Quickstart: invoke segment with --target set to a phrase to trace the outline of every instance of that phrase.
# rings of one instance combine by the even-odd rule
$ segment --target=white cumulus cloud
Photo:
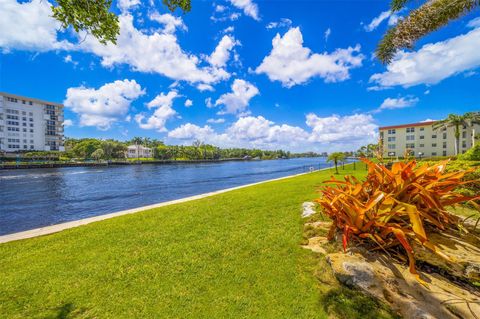
[[[418,103],[419,99],[415,97],[400,97],[398,98],[386,98],[382,103],[379,108],[375,110],[375,112],[379,112],[385,110],[400,109],[414,106]]]
[[[193,105],[193,101],[189,99],[187,99],[184,104],[185,107],[191,107]]]
[[[173,100],[179,96],[177,92],[172,90],[167,94],[162,93],[158,95],[151,101],[146,105],[150,109],[155,109],[152,115],[146,118],[145,114],[142,113],[135,115],[135,120],[138,124],[140,128],[149,130],[152,129],[156,130],[159,132],[166,132],[166,122],[170,119],[174,117],[177,113],[173,108]]]
[[[123,12],[125,12],[136,6],[140,4],[140,0],[118,0],[117,3],[118,8]]]
[[[233,123],[222,133],[217,132],[207,125],[202,127],[189,123],[185,124],[170,132],[168,137],[186,142],[197,140],[224,147],[240,147],[270,149],[282,149],[303,151],[310,150],[327,151],[338,150],[353,150],[362,145],[374,142],[378,136],[376,132],[378,128],[370,114],[358,114],[347,116],[333,115],[322,118],[315,114],[307,114],[306,123],[310,130],[306,130],[300,127],[286,124],[277,124],[261,116],[247,116],[241,117]],[[213,119],[208,123],[217,123]]]
[[[60,30],[60,23],[53,18],[49,1],[34,0],[30,2],[24,2],[20,3],[14,0],[0,0],[0,10],[1,14],[0,23],[0,47],[4,53],[13,50],[42,51],[46,51],[72,48],[74,46],[67,41],[58,41],[58,30]]]
[[[220,124],[225,122],[225,119],[224,118],[220,118],[216,119],[210,118],[212,119],[208,119],[207,122],[207,123],[216,124]]]
[[[155,21],[163,25],[164,25],[164,27],[163,31],[166,33],[173,33],[178,29],[176,28],[183,30],[187,30],[187,28],[182,19],[178,17],[176,17],[171,14],[167,13],[163,14],[159,14],[158,12],[155,12],[149,15],[150,20]]]
[[[173,130],[168,133],[168,137],[177,139],[188,140],[199,140],[204,141],[210,139],[208,138],[215,135],[214,130],[210,126],[206,125],[203,127],[198,126],[194,124],[188,123],[180,126]]]
[[[235,79],[231,87],[232,92],[223,94],[219,98],[215,103],[215,106],[221,105],[225,106],[222,113],[227,114],[237,114],[245,111],[249,104],[249,101],[255,96],[259,94],[259,89],[252,84],[244,80],[240,79]]]
[[[330,143],[344,143],[345,146],[352,145],[359,145],[366,144],[375,140],[377,136],[376,131],[378,127],[375,123],[372,116],[367,114],[358,114],[342,116],[337,115],[333,115],[326,117],[320,117],[315,114],[311,113],[306,116],[306,123],[312,130],[309,137],[309,142]]]
[[[118,80],[101,86],[99,89],[87,88],[83,86],[80,87],[68,88],[64,105],[80,116],[79,122],[80,126],[94,126],[102,130],[106,130],[110,128],[112,124],[122,119],[128,113],[131,103],[146,92],[139,85],[135,80],[126,79],[122,81]]]
[[[364,26],[365,31],[369,32],[373,31],[378,28],[378,27],[383,21],[387,21],[389,26],[395,25],[398,21],[400,18],[398,15],[389,10],[390,11],[385,11],[383,12],[378,16],[373,19],[369,24]]]
[[[324,34],[325,42],[328,42],[328,40],[331,34],[331,30],[329,27],[325,32]]]
[[[65,128],[70,127],[74,125],[73,121],[70,119],[65,119],[63,123],[63,125]]]
[[[272,41],[273,48],[269,55],[264,58],[262,62],[255,71],[258,74],[265,73],[271,81],[280,81],[282,85],[289,88],[295,85],[304,83],[313,77],[319,77],[323,78],[325,82],[333,82],[344,81],[350,77],[350,69],[361,66],[364,56],[360,53],[360,45],[343,49],[338,49],[331,53],[314,53],[308,48],[303,46],[303,37],[300,29],[297,27],[291,29],[281,37],[278,33]]]
[[[255,20],[259,21],[260,20],[259,15],[258,5],[251,0],[230,0],[231,4],[239,9],[243,10],[244,14],[251,17]]]
[[[256,117],[250,116],[240,118],[227,129],[227,133],[230,138],[234,140],[241,140],[248,141],[257,145],[266,145],[271,144],[278,145],[282,144],[287,145],[306,140],[308,134],[301,128],[288,125],[287,124],[277,125],[273,122],[268,120],[261,116]]]
[[[480,28],[476,28],[468,33],[442,41],[425,45],[417,51],[411,52],[400,51],[394,58],[394,59],[387,67],[387,71],[375,74],[371,76],[370,81],[375,83],[381,87],[387,87],[398,86],[409,87],[422,84],[435,84],[447,78],[460,73],[478,68],[480,65],[480,54],[478,54],[478,49],[480,42]]]
[[[233,36],[228,35],[224,35],[214,51],[208,59],[209,62],[212,66],[220,68],[225,67],[227,62],[230,58],[230,53],[235,46],[240,44],[240,42],[236,40]]]
[[[209,85],[229,78],[230,75],[224,69],[210,66],[200,67],[200,60],[197,56],[184,52],[180,46],[175,35],[172,30],[180,26],[178,18],[171,19],[170,15],[153,16],[154,19],[163,21],[164,29],[146,33],[136,28],[133,24],[133,17],[128,14],[123,14],[119,16],[120,32],[116,45],[110,43],[106,45],[100,44],[95,38],[88,36],[81,46],[84,51],[91,52],[102,58],[101,64],[106,67],[112,67],[116,65],[125,64],[129,65],[135,71],[160,74],[177,81],[185,81],[190,83],[203,84]]]
[[[291,27],[293,21],[287,18],[281,18],[280,21],[276,22],[271,22],[266,25],[267,30],[268,29],[271,29],[285,27]]]

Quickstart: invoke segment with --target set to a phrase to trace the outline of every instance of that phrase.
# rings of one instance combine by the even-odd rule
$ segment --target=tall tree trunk
[[[459,125],[456,125],[454,134],[455,136],[455,155],[457,155],[459,154],[460,134],[460,129]]]
[[[475,145],[475,130],[472,124],[472,149]]]

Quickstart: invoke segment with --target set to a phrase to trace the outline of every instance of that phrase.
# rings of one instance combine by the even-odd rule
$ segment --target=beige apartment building
[[[399,125],[379,127],[380,136],[383,140],[384,148],[384,157],[402,157],[407,149],[411,151],[411,155],[418,157],[447,156],[451,156],[455,155],[455,144],[454,127],[450,127],[446,129],[441,129],[433,130],[434,121],[416,123]],[[474,135],[480,132],[480,125],[461,127],[460,136],[459,154],[464,153],[475,144]]]
[[[64,151],[64,133],[63,129],[64,113],[62,104],[0,92],[0,152],[5,152],[10,153],[22,151]]]

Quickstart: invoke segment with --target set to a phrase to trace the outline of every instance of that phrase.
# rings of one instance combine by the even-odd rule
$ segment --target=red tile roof
[[[427,126],[431,125],[437,121],[427,121],[429,122],[424,122],[407,124],[397,125],[380,127],[379,130],[395,129],[400,128],[416,127],[421,126]]]

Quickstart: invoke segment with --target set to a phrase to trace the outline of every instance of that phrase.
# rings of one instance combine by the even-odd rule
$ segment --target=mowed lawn
[[[0,244],[0,318],[326,318],[330,316],[340,317],[377,318],[390,316],[371,301],[339,286],[332,279],[323,257],[301,248],[302,234],[301,204],[316,197],[315,189],[334,173],[330,170],[254,186],[195,201],[165,207],[99,222],[47,236],[15,242]],[[364,164],[357,164],[357,171],[339,169],[341,174],[352,173],[358,176],[365,174]]]

